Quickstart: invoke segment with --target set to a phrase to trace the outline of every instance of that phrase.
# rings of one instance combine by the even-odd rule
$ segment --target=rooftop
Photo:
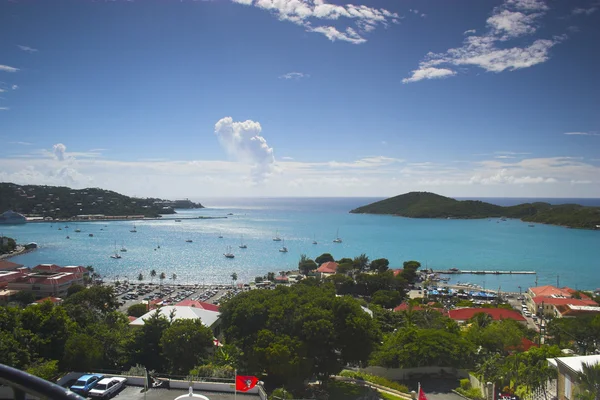
[[[155,312],[159,312],[161,316],[163,316],[168,319],[172,311],[175,310],[174,320],[185,319],[200,319],[204,325],[210,327],[219,319],[220,313],[215,311],[195,307],[185,306],[164,306],[159,309],[150,311],[129,324],[133,326],[139,326],[144,325],[146,319],[150,318]]]
[[[194,300],[186,299],[176,304],[176,306],[183,306],[194,307],[211,311],[219,312],[219,306],[212,304],[204,302]]]
[[[471,319],[474,315],[479,313],[483,313],[487,314],[491,316],[493,320],[511,319],[517,321],[527,321],[521,314],[516,311],[498,308],[460,308],[460,309],[449,310],[449,318],[456,320],[465,321]]]
[[[565,297],[569,298],[573,296],[577,291],[571,288],[567,287],[559,288],[555,286],[551,285],[544,285],[546,286],[533,287],[529,289],[537,298],[538,296],[545,297]],[[584,294],[581,294],[582,299],[589,299],[589,297]]]
[[[14,270],[18,268],[23,267],[23,265],[19,264],[6,260],[0,260],[0,271],[9,271]]]
[[[600,355],[589,355],[587,356],[561,357],[553,359],[558,363],[566,366],[575,372],[582,372],[582,364],[584,363],[588,365],[594,365],[600,363]]]
[[[331,261],[323,264],[318,268],[317,267],[317,272],[322,273],[324,273],[335,274],[339,265],[335,262]]]

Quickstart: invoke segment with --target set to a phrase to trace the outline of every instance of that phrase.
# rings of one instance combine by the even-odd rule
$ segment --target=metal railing
[[[25,400],[27,394],[43,399],[60,400],[83,400],[83,398],[67,389],[25,372],[2,364],[0,364],[0,384],[13,388],[13,400]]]

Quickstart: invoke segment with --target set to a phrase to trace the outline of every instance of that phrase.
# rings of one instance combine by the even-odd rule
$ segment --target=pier
[[[494,271],[488,270],[457,270],[459,269],[454,270],[434,270],[431,272],[438,274],[466,274],[489,275],[510,275],[514,274],[519,275],[532,275],[536,274],[536,271],[508,271],[498,270]]]

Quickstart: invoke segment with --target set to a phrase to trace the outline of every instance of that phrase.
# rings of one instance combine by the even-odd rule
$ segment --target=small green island
[[[158,217],[167,214],[176,214],[175,209],[205,208],[199,203],[195,203],[187,199],[181,200],[168,200],[157,198],[145,198],[131,197],[112,191],[98,188],[74,189],[66,187],[39,185],[21,185],[0,182],[0,213],[7,210],[12,210],[23,215],[57,219],[71,218],[81,215],[130,216]]]
[[[428,192],[412,192],[393,197],[356,208],[349,212],[360,214],[375,214],[392,215],[413,218],[477,219],[484,218],[516,218],[524,221],[564,226],[573,228],[600,229],[600,207],[591,207],[574,204],[566,204],[554,205],[543,202],[528,203],[505,207],[481,201],[471,200],[458,200]]]

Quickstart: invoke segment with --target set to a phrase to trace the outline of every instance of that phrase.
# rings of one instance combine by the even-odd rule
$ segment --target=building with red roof
[[[53,264],[40,264],[32,268],[33,271],[44,272],[59,272],[61,268],[60,266]]]
[[[186,299],[174,305],[179,306],[186,306],[204,309],[206,310],[219,312],[219,306],[205,302],[198,301],[194,300]]]
[[[20,276],[8,283],[7,288],[9,290],[24,291],[33,293],[35,297],[39,299],[47,297],[66,297],[68,288],[75,284],[79,284],[84,285],[83,276],[77,273],[67,272],[60,272],[61,267],[53,264],[42,264],[37,266],[30,272],[23,272]]]
[[[490,315],[494,321],[495,320],[511,319],[521,323],[526,324],[526,320],[518,311],[499,308],[459,308],[448,311],[448,316],[459,323],[464,323],[469,320],[475,315],[479,313],[484,313]]]
[[[334,275],[337,271],[338,265],[339,264],[333,261],[329,261],[331,262],[326,262],[319,266],[316,271],[317,273],[321,274],[321,277],[326,277],[332,275]]]
[[[57,305],[62,303],[63,301],[63,299],[62,298],[54,297],[45,297],[47,298],[43,298],[36,301],[36,303],[40,303],[40,304],[46,301],[49,301]]]
[[[403,271],[403,269],[392,269],[394,277],[395,277],[402,273]]]
[[[436,303],[434,302],[428,302],[426,305],[422,306],[418,305],[410,306],[407,302],[403,302],[398,306],[393,309],[394,312],[398,312],[410,310],[414,311],[418,311],[433,310],[440,312],[445,315],[448,313],[443,309],[438,307],[435,307]]]
[[[14,271],[4,271],[0,270],[0,289],[4,289],[7,288],[9,283],[12,282],[23,275],[23,271],[18,270]]]
[[[7,260],[0,260],[0,271],[14,271],[22,267],[24,266]]]
[[[289,282],[289,278],[286,276],[276,276],[275,279],[275,283],[280,283],[280,284],[284,283],[288,283]]]
[[[542,313],[545,315],[553,317],[575,317],[580,315],[599,312],[596,309],[599,305],[588,296],[568,287],[560,288],[550,285],[544,285],[546,286],[534,287],[528,289],[526,297],[526,302],[529,310],[533,313]]]

